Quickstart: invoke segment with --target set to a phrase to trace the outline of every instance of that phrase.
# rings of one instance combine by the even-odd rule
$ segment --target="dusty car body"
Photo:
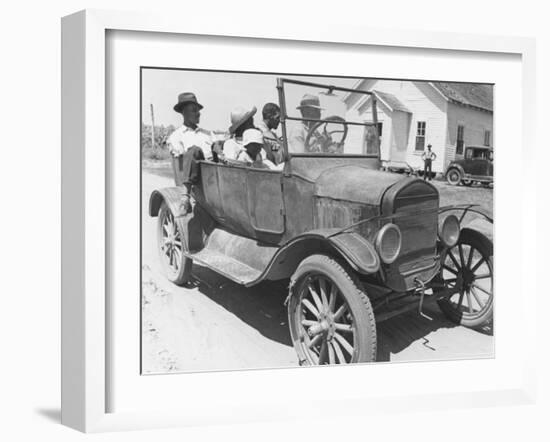
[[[470,186],[475,182],[479,182],[485,184],[489,184],[493,182],[493,149],[487,146],[466,146],[464,153],[464,158],[460,160],[456,160],[451,162],[446,169],[445,176],[449,184],[454,185],[462,184]]]
[[[420,179],[382,171],[376,133],[376,98],[372,95],[373,121],[356,123],[330,117],[310,122],[310,133],[323,126],[324,147],[293,153],[287,142],[287,123],[304,124],[301,118],[288,116],[284,87],[288,84],[316,87],[331,93],[348,89],[278,78],[282,129],[286,161],[282,172],[220,162],[201,161],[200,183],[193,188],[194,208],[190,215],[182,211],[180,202],[183,189],[178,187],[156,190],[150,197],[149,214],[159,217],[158,230],[159,254],[169,280],[183,285],[191,279],[192,262],[197,262],[247,287],[268,280],[289,279],[288,307],[290,334],[301,365],[309,365],[376,361],[376,324],[413,308],[423,315],[423,307],[430,302],[439,302],[444,313],[459,323],[475,326],[490,319],[492,314],[492,242],[480,232],[461,227],[455,212],[477,211],[472,207],[440,207],[438,191],[433,185]],[[358,153],[347,154],[345,139],[335,143],[332,135],[338,131],[345,138],[353,124],[364,132],[364,144]],[[336,121],[347,129],[330,131],[325,129]],[[178,174],[178,158],[174,169]]]

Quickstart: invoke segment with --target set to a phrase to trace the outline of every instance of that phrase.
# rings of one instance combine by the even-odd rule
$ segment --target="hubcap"
[[[180,263],[183,251],[182,244],[182,239],[174,218],[171,212],[167,212],[162,221],[162,241],[161,250],[165,261],[170,268],[176,273],[179,269]]]
[[[463,316],[472,317],[476,317],[481,315],[491,306],[493,297],[492,282],[492,267],[487,258],[478,250],[473,246],[465,243],[460,243],[447,251],[442,268],[442,277],[444,282],[447,287],[452,289],[453,293],[448,299],[451,306]]]
[[[323,275],[310,275],[304,281],[300,289],[299,300],[295,313],[295,326],[298,331],[300,353],[304,354],[306,360],[315,365],[332,364],[346,364],[353,361],[355,355],[356,327],[350,308],[336,285],[329,279]]]

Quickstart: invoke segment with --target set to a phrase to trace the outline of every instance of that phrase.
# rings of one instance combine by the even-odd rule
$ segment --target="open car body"
[[[183,243],[180,258],[168,258],[188,263],[192,260],[208,267],[234,281],[247,286],[255,285],[266,279],[273,280],[291,278],[291,290],[300,284],[296,275],[302,263],[313,255],[327,256],[340,266],[352,280],[366,290],[369,304],[379,322],[412,308],[422,308],[425,297],[434,300],[458,293],[466,282],[452,277],[460,271],[454,267],[450,276],[455,285],[446,283],[443,273],[449,251],[458,241],[459,231],[443,232],[444,228],[458,229],[458,218],[448,213],[455,208],[440,208],[438,191],[433,185],[420,179],[381,171],[376,118],[376,97],[372,96],[373,122],[354,122],[333,118],[309,122],[287,115],[284,83],[321,88],[331,93],[348,89],[289,80],[278,79],[285,164],[282,172],[232,163],[200,161],[200,182],[192,188],[195,202],[192,214],[182,212],[180,203],[183,191],[181,187],[156,190],[150,197],[150,216],[157,216],[164,204],[169,210]],[[288,145],[288,122],[309,123],[310,134],[323,125],[323,144],[297,152]],[[347,150],[346,140],[335,140],[330,137],[331,131],[349,136],[349,129],[327,131],[326,125],[356,126],[361,134]],[[321,306],[315,309],[319,325],[314,325],[329,337],[331,314],[321,322]],[[322,359],[320,348],[316,356],[302,355],[300,362],[315,363]],[[459,257],[461,261],[478,259],[471,247]],[[357,350],[350,362],[368,361],[370,356],[364,356]],[[175,173],[180,173],[178,159],[174,159]],[[167,240],[159,227],[159,242]],[[294,340],[304,339],[299,330]],[[455,235],[454,244],[450,243],[449,236]],[[316,276],[310,270],[308,278]],[[317,288],[323,291],[321,282]],[[461,210],[476,210],[469,207]]]

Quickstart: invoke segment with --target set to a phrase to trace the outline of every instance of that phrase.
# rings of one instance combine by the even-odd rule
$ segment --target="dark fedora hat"
[[[188,103],[194,103],[198,105],[200,110],[204,107],[199,103],[198,102],[196,97],[194,93],[189,92],[185,92],[178,95],[178,102],[173,108],[175,112],[181,113],[181,109],[182,110],[184,105]]]

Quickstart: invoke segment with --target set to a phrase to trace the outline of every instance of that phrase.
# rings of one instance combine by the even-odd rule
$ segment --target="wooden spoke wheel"
[[[439,300],[439,305],[444,314],[455,322],[465,326],[474,327],[484,324],[492,319],[493,309],[493,247],[491,241],[478,232],[468,229],[463,229],[457,244],[446,252],[442,257],[442,269],[440,275],[446,287],[452,289],[453,294]]]
[[[187,243],[177,219],[174,216],[172,212],[165,202],[163,202],[160,209],[158,219],[158,236],[157,240],[160,260],[164,271],[168,279],[176,284],[182,285],[188,282],[191,274],[192,260],[186,257],[184,253],[187,249]]]
[[[312,255],[301,262],[292,279],[293,283],[290,295],[288,309],[291,337],[301,365],[343,364],[376,361],[376,327],[373,311],[369,300],[361,285],[353,274],[332,258],[324,255]]]

